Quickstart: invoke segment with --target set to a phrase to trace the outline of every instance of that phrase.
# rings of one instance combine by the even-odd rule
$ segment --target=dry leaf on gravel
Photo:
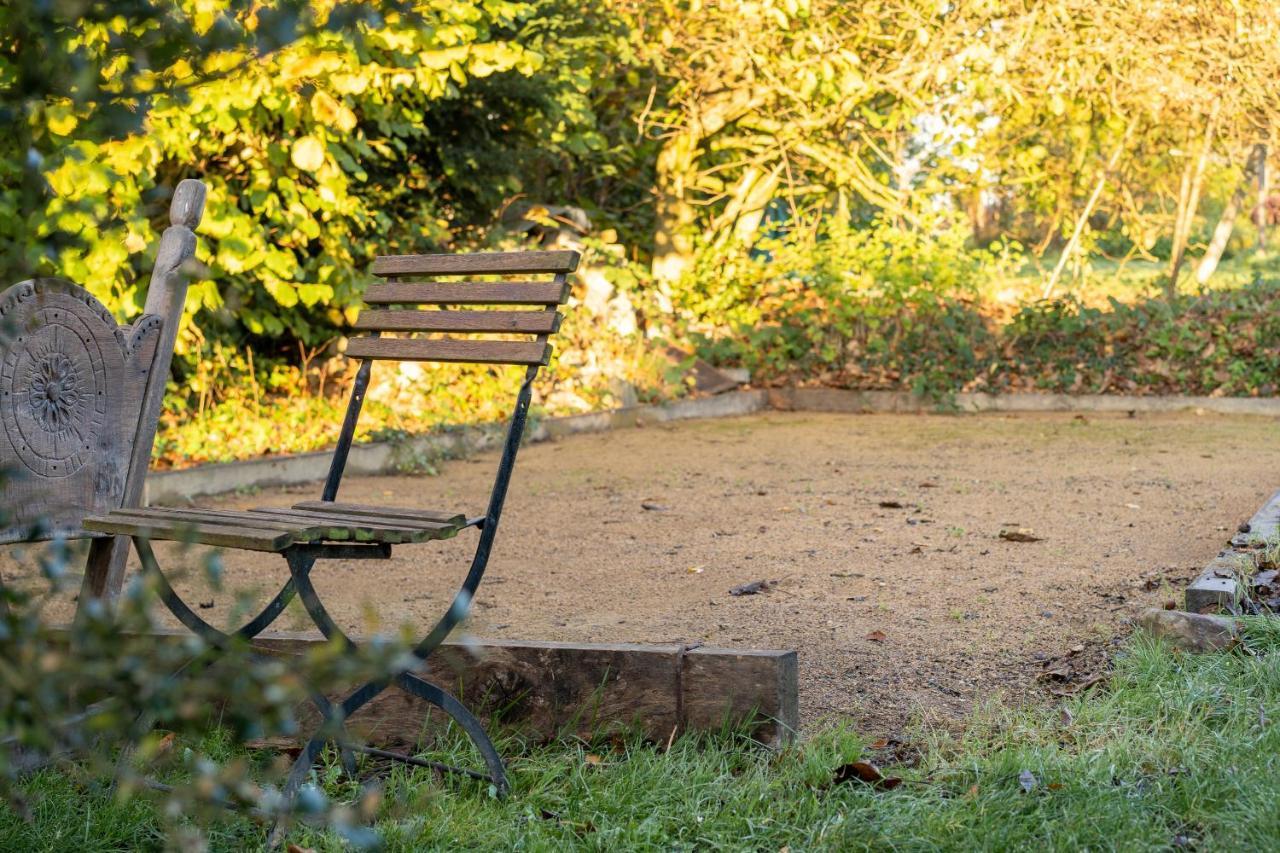
[[[760,580],[733,587],[729,590],[729,594],[733,596],[739,596],[754,595],[767,590],[778,583],[778,581]]]
[[[878,506],[882,508],[903,508],[904,506],[900,501],[892,500],[883,500],[878,502]]]
[[[866,635],[865,639],[872,642],[882,643],[887,640],[887,636],[883,631],[875,630]]]
[[[1000,531],[999,538],[1008,541],[1026,543],[1042,541],[1042,537],[1035,536],[1029,529],[1021,528],[1016,529],[1005,529]]]

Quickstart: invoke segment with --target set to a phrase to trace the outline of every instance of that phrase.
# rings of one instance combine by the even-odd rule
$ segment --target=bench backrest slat
[[[546,365],[550,355],[550,344],[542,341],[519,341],[487,340],[360,338],[349,341],[347,352],[349,357],[404,361],[424,361],[485,364]]]
[[[436,304],[555,305],[564,302],[567,297],[567,284],[558,281],[535,282],[431,282],[403,282],[370,285],[364,296],[366,304],[411,304],[432,305]]]
[[[557,312],[543,311],[479,311],[463,310],[441,311],[399,310],[369,310],[361,313],[354,325],[354,329],[366,331],[411,332],[500,333],[519,334],[550,334],[556,332],[563,316]]]
[[[375,260],[370,271],[377,276],[450,275],[516,274],[537,273],[557,274],[574,272],[580,255],[573,251],[522,251],[518,252],[491,252],[467,254],[446,254],[379,256]]]

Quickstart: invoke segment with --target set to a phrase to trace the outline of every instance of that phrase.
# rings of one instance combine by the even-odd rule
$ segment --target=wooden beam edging
[[[799,726],[797,652],[719,648],[673,644],[578,643],[469,639],[445,642],[429,659],[421,675],[453,693],[481,719],[493,718],[526,734],[549,739],[566,734],[585,738],[614,730],[639,731],[655,742],[665,743],[675,734],[687,731],[717,731],[728,723],[745,728],[757,741],[773,747],[791,742]],[[373,745],[396,746],[416,743],[448,719],[425,703],[390,688],[346,722],[349,728]],[[254,648],[273,655],[302,655],[311,647],[327,643],[319,633],[266,633],[251,641]],[[320,721],[311,702],[297,708],[303,732],[313,730]],[[161,640],[182,641],[191,635],[175,630],[156,632]]]

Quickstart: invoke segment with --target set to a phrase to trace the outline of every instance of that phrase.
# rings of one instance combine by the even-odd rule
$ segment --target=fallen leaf
[[[852,781],[856,781],[886,790],[891,790],[902,784],[902,779],[894,777],[885,777],[879,769],[874,764],[864,761],[858,761],[842,765],[836,769],[833,778],[833,784],[844,784]]]
[[[874,642],[885,642],[888,636],[883,632],[878,630],[874,630],[866,635],[865,639]]]
[[[729,590],[729,594],[733,596],[739,596],[754,595],[767,590],[778,582],[776,581],[760,580],[733,587]]]
[[[641,508],[646,511],[662,512],[668,510],[668,507],[651,501],[641,501]]]
[[[1042,537],[1035,536],[1029,529],[1018,528],[1020,529],[1009,529],[1001,530],[999,534],[999,538],[1007,541],[1025,543],[1042,541]]]
[[[937,488],[939,484],[932,482],[926,481],[918,484],[918,488]]]
[[[868,748],[874,750],[880,750],[886,748],[889,744],[888,739],[880,738],[868,745]]]
[[[288,843],[286,849],[286,853],[316,853],[315,848],[303,847],[294,843]]]
[[[169,732],[162,737],[157,744],[155,753],[157,757],[171,751],[177,738],[175,732]]]
[[[882,508],[903,508],[904,505],[899,501],[895,500],[882,500],[877,504]]]
[[[1038,780],[1030,770],[1024,769],[1019,775],[1019,783],[1025,793],[1031,793],[1038,785]]]
[[[586,754],[584,757],[584,762],[589,765],[593,766],[597,766],[601,764],[602,760],[601,756],[594,754]]]

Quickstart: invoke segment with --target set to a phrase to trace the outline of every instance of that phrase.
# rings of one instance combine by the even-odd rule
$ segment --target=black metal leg
[[[286,581],[278,592],[259,614],[232,633],[221,631],[196,614],[174,590],[157,561],[149,541],[140,537],[134,537],[134,544],[145,572],[156,584],[159,596],[169,610],[181,623],[213,646],[224,649],[234,638],[251,639],[267,628],[280,615],[296,593],[293,578]]]
[[[326,742],[334,738],[340,745],[345,738],[345,720],[392,685],[441,709],[459,724],[481,753],[488,770],[488,777],[501,796],[509,790],[504,764],[482,724],[460,701],[439,687],[406,670],[388,677],[368,682],[350,694],[339,704],[322,711],[324,719],[320,732],[311,740],[295,762],[285,789],[286,799],[294,796]],[[293,581],[300,599],[314,622],[328,640],[338,639],[353,650],[357,645],[335,622],[324,606],[311,579],[311,571],[316,561],[314,554],[299,550],[287,554]],[[419,664],[439,645],[443,638],[435,639],[437,633],[445,634],[465,616],[473,589],[464,584],[449,610],[429,636],[412,651]],[[441,765],[445,770],[462,769]]]

